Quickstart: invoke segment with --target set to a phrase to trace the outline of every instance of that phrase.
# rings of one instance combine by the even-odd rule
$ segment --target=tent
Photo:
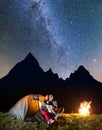
[[[31,94],[29,95],[28,95],[19,100],[8,112],[8,114],[18,119],[23,120],[27,117],[34,116],[34,114],[36,114],[39,110],[41,106],[43,103],[42,101],[44,101],[46,96],[39,95],[35,94]]]

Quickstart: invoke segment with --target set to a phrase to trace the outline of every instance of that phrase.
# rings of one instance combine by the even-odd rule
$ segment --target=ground
[[[44,122],[38,123],[40,122],[26,122],[15,119],[14,118],[9,116],[5,113],[2,113],[1,111],[0,116],[0,130],[102,130],[102,116],[101,114],[97,115],[83,116],[79,114],[73,114],[75,113],[67,114],[63,114],[62,117],[59,118],[55,123],[50,126],[46,125],[46,123]]]

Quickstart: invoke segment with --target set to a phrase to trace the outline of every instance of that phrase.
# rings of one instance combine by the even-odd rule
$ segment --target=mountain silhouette
[[[38,62],[34,56],[30,53],[25,57],[25,59],[15,65],[6,76],[1,79],[0,82],[1,93],[23,93],[27,92],[26,93],[38,90],[42,88],[47,89],[47,87],[53,88],[51,87],[53,86],[60,86],[64,80],[60,79],[59,78],[57,74],[53,73],[51,69],[47,70],[49,71],[44,72],[42,68],[40,66]]]
[[[94,79],[89,72],[84,66],[80,65],[78,69],[69,75],[71,76],[70,77],[66,79],[66,82],[70,84],[71,85],[75,85],[82,86],[80,85],[88,86],[92,86],[101,85],[101,83]]]
[[[89,72],[85,67],[81,65],[75,72],[71,73],[70,77],[65,80],[64,80],[61,78],[59,78],[58,74],[53,72],[51,68],[47,71],[45,72],[40,66],[36,58],[30,53],[23,59],[23,60],[15,65],[6,76],[1,79],[0,80],[0,101],[2,105],[0,105],[0,110],[7,110],[21,98],[21,97],[30,93],[37,93],[45,95],[45,94],[52,93],[55,97],[60,105],[65,107],[66,112],[77,112],[78,104],[83,100],[92,100],[93,104],[93,111],[97,113],[98,113],[102,112],[100,105],[101,104],[102,92],[102,83],[93,78]]]
[[[31,53],[29,53],[24,60],[15,65],[8,74],[8,75],[1,79],[1,80],[16,82],[23,83],[21,82],[25,82],[29,81],[28,82],[38,78],[39,75],[39,79],[44,73],[44,72],[39,65],[38,61],[37,61]]]

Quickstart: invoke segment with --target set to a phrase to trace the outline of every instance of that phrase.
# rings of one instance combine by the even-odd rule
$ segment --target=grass
[[[40,123],[36,122],[26,122],[15,119],[14,118],[9,116],[5,113],[0,113],[0,130],[102,130],[102,117],[101,113],[100,115],[98,115],[82,116],[78,114],[63,114],[62,117],[59,118],[53,125],[49,126],[48,126],[43,122]]]

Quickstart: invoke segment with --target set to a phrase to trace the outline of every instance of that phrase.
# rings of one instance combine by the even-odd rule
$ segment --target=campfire
[[[90,115],[90,110],[92,101],[91,103],[91,101],[87,102],[89,101],[84,101],[80,103],[79,112],[81,115]]]

